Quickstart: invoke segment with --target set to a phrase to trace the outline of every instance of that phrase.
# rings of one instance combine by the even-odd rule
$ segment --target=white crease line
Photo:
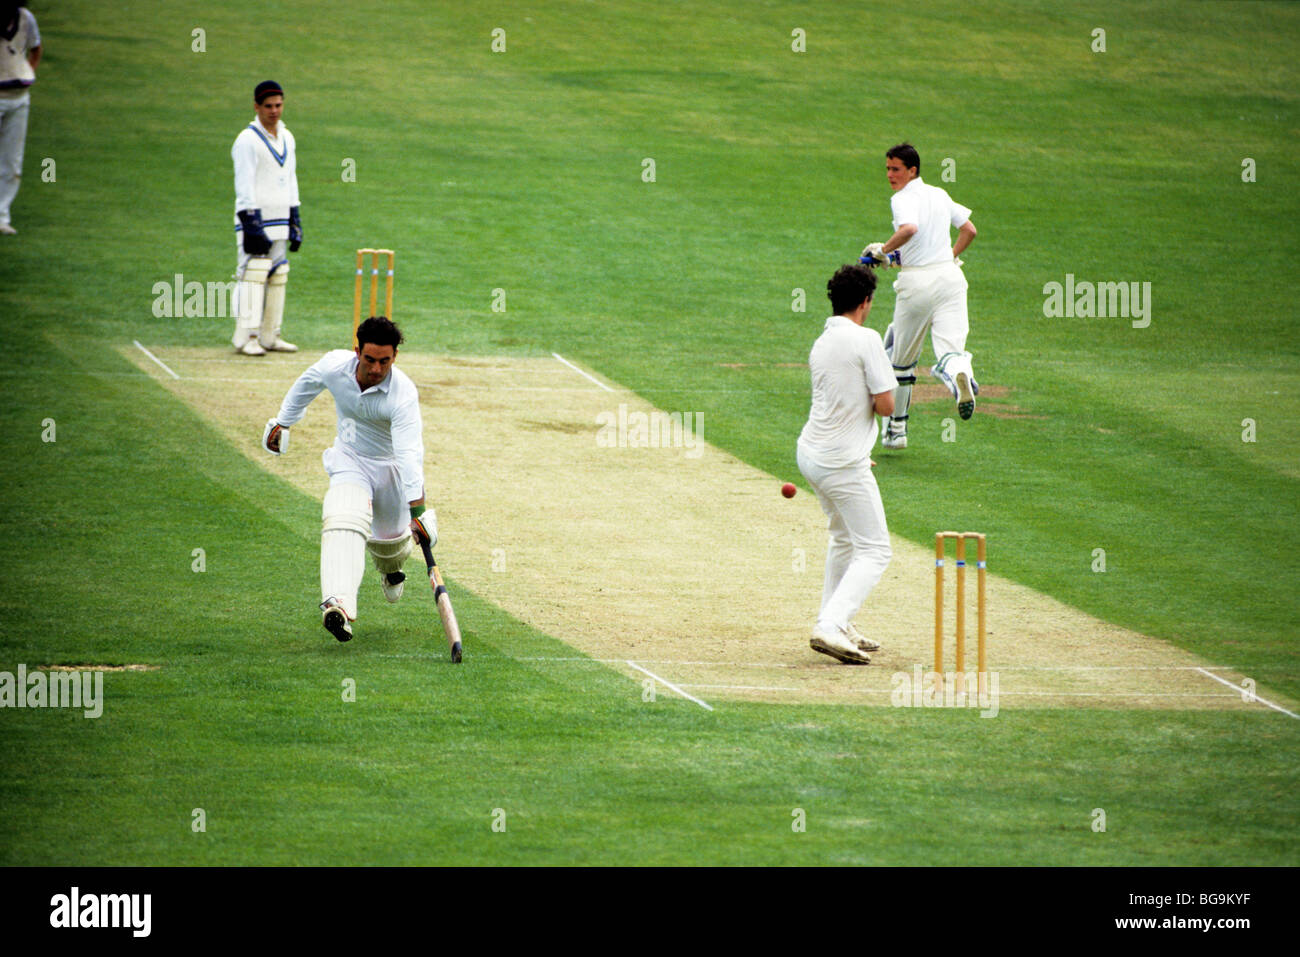
[[[524,373],[531,374],[563,375],[565,371],[551,367],[532,364],[524,366],[469,366],[426,364],[416,360],[403,360],[401,367],[407,370],[414,369],[432,373],[447,372],[496,372],[516,374]],[[173,358],[180,363],[215,363],[245,366],[249,364],[246,357],[219,357],[185,356]],[[269,360],[273,363],[292,365],[298,360],[289,355],[282,358]],[[539,357],[528,362],[533,363],[540,361]]]
[[[137,340],[133,340],[134,345],[139,349],[154,362],[175,379],[179,381],[180,377],[149,350],[145,347]]]
[[[1001,698],[1208,698],[1212,700],[1240,697],[1235,694],[1208,694],[1173,692],[1005,692],[1001,690],[996,695]],[[777,688],[770,685],[732,684],[692,684],[684,684],[681,688],[707,688],[741,690],[745,692],[806,692],[807,688]],[[849,694],[894,694],[893,688],[848,688]],[[976,697],[972,689],[969,697]]]
[[[1193,666],[1046,666],[1025,665],[1021,666],[997,667],[989,669],[1000,674],[1041,671],[1202,671],[1201,667]],[[805,664],[740,662],[719,660],[711,661],[684,661],[669,659],[640,659],[648,663],[675,666],[706,666],[748,668],[798,669],[813,668],[813,658]],[[575,662],[619,663],[625,659],[603,659],[580,656],[555,656],[513,657],[517,661]],[[1232,671],[1231,666],[1204,666],[1209,670]],[[910,670],[914,662],[895,666],[894,670]],[[930,666],[923,664],[923,671],[930,672]]]
[[[458,391],[473,390],[496,392],[548,392],[590,395],[591,391],[585,387],[545,386],[498,386],[464,384],[451,387]],[[194,375],[189,375],[184,381],[200,383],[237,383],[245,385],[249,382],[248,378]],[[448,388],[434,383],[416,382],[417,388],[428,390]],[[274,383],[266,383],[278,387]]]
[[[585,387],[567,386],[503,386],[464,384],[457,384],[449,386],[438,383],[415,382],[418,388],[429,389],[453,389],[457,391],[470,390],[490,391],[494,393],[503,392],[550,392],[573,393],[590,395],[591,391]]]
[[[1275,710],[1285,714],[1293,718],[1300,719],[1300,716],[1253,693],[1250,692],[1243,696],[1243,700],[1250,701],[1257,701]],[[1244,689],[1226,680],[1203,669],[1197,668],[1201,673],[1235,690],[1241,695]]]
[[[744,690],[763,691],[797,692],[807,690],[800,688],[773,687],[765,686],[750,686],[719,684],[697,684],[693,683],[682,686],[690,688],[711,689]]]
[[[626,664],[635,669],[642,672],[657,681],[661,683],[676,693],[710,711],[714,710],[712,706],[688,693],[680,687],[627,659]]]
[[[586,378],[604,390],[610,392],[617,391],[596,379],[588,373],[581,369],[558,354],[553,352],[552,356],[562,363]]]

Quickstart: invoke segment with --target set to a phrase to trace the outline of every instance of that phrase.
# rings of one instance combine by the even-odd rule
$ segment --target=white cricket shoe
[[[17,235],[17,230],[8,223],[0,224],[0,235]]]
[[[849,637],[846,632],[839,629],[824,629],[820,626],[814,626],[810,647],[814,650],[835,658],[843,663],[859,665],[869,664],[870,660]]]
[[[388,573],[380,573],[379,577],[384,596],[389,603],[397,603],[401,597],[403,593],[406,576],[404,572],[399,571]]]
[[[959,415],[963,420],[970,420],[976,408],[975,393],[970,376],[964,372],[960,372],[955,376],[957,408]]]
[[[849,637],[858,647],[864,653],[879,651],[881,647],[880,643],[861,634],[852,623],[849,623],[845,629]]]
[[[896,427],[892,419],[887,422],[884,435],[881,440],[882,448],[897,450],[907,449],[907,435],[905,427]]]
[[[261,356],[266,354],[266,351],[255,338],[251,338],[236,350],[240,354],[250,356]]]
[[[266,351],[293,353],[298,351],[298,347],[294,344],[282,339],[278,338],[264,346]]]
[[[341,605],[332,599],[327,599],[323,606],[323,614],[322,625],[328,631],[340,642],[349,641],[353,635],[350,623]]]

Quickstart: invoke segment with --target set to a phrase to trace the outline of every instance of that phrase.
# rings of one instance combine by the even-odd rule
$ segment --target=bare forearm
[[[953,248],[953,256],[955,260],[970,244],[978,233],[972,223],[969,220],[960,227],[958,236]]]
[[[917,226],[909,223],[901,226],[890,238],[883,246],[883,251],[887,254],[894,251],[909,241],[917,233]]]
[[[36,47],[28,52],[28,62],[34,72],[40,62],[42,49],[41,47]]]

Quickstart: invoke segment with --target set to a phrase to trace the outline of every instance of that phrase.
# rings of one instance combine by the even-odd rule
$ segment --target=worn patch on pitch
[[[613,666],[639,682],[654,681],[629,661],[707,703],[723,699],[868,705],[927,704],[911,687],[915,673],[933,667],[933,549],[894,538],[894,559],[856,624],[884,645],[867,667],[844,666],[809,649],[810,628],[820,603],[826,522],[814,497],[802,491],[789,501],[780,495],[781,481],[707,444],[711,420],[691,410],[657,410],[624,388],[607,389],[553,358],[433,357],[403,350],[398,363],[420,388],[426,442],[426,481],[441,533],[436,553],[455,589],[462,586],[591,657],[551,658],[556,668]],[[996,575],[999,552],[1016,548],[1015,541],[989,540],[988,617],[989,665],[997,678],[998,706],[1264,710],[1210,675],[1239,687],[1243,676],[1158,640],[1101,621]],[[325,392],[293,430],[290,454],[273,458],[259,449],[261,433],[293,380],[316,356],[274,354],[250,360],[223,349],[154,348],[157,356],[181,377],[173,380],[136,349],[122,354],[214,423],[250,459],[320,500],[327,485],[319,457],[335,433],[333,404]],[[382,600],[369,578],[363,585],[357,635],[364,646],[366,607]],[[975,669],[974,572],[970,572],[968,669]],[[522,659],[542,654],[523,642],[504,651]],[[1294,705],[1260,687],[1258,694],[1293,710]],[[466,661],[472,663],[475,635],[466,634]],[[880,479],[888,507],[890,482],[885,471]]]

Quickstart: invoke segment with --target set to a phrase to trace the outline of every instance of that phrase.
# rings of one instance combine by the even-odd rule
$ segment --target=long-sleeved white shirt
[[[268,238],[274,240],[288,239],[289,208],[300,205],[296,169],[296,142],[293,135],[283,123],[278,124],[276,137],[272,137],[256,117],[237,137],[232,147],[235,188],[235,225],[239,225],[237,214],[240,210],[257,209],[261,211],[264,228]]]
[[[35,82],[35,73],[27,59],[32,50],[41,46],[41,38],[35,17],[28,9],[20,7],[17,12],[17,25],[14,37],[1,37],[5,42],[0,45],[0,94],[7,98],[18,98],[24,95],[29,87]],[[7,25],[0,23],[0,29]]]
[[[342,349],[329,352],[304,372],[287,392],[275,421],[287,428],[301,420],[310,402],[325,389],[329,390],[335,402],[337,417],[336,447],[344,448],[357,456],[395,463],[407,501],[416,501],[424,496],[422,423],[417,387],[406,374],[394,366],[382,382],[362,391],[356,377],[358,358],[354,352]]]

